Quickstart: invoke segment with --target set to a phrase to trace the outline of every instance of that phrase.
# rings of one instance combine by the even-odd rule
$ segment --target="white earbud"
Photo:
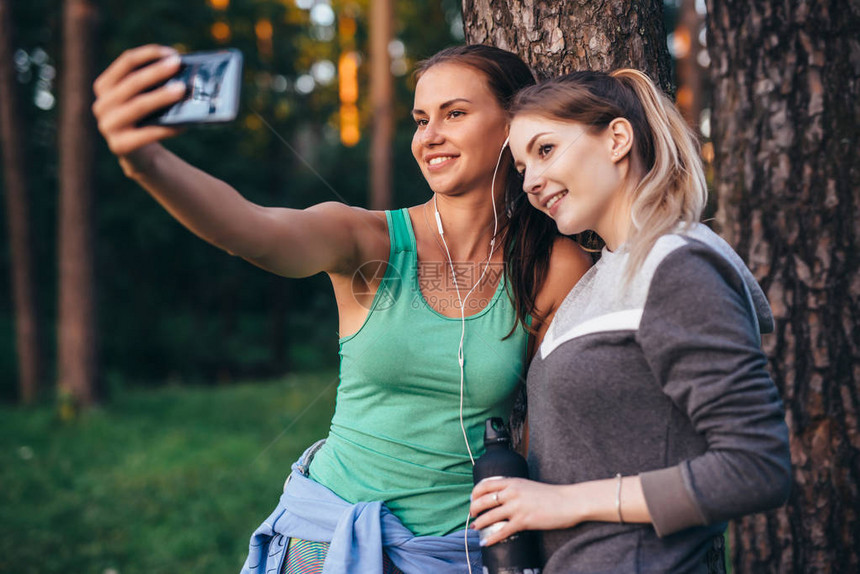
[[[434,214],[439,234],[445,249],[460,307],[461,315],[461,337],[458,349],[457,358],[460,369],[460,422],[467,450],[472,464],[474,464],[474,459],[465,429],[463,418],[464,366],[465,362],[464,351],[465,326],[465,303],[474,291],[482,282],[491,263],[495,248],[496,238],[498,231],[498,216],[495,203],[495,181],[504,151],[510,141],[507,136],[501,147],[491,183],[491,201],[494,217],[494,227],[490,242],[489,255],[485,266],[478,280],[464,297],[461,296],[454,266],[444,234],[444,230],[437,204],[437,197],[434,193]]]

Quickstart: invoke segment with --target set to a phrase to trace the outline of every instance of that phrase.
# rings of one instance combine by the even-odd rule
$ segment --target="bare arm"
[[[530,338],[529,347],[529,358],[533,357],[539,347],[560,304],[579,280],[588,270],[592,264],[591,258],[578,244],[566,237],[558,237],[554,243],[548,273],[542,289],[536,298],[537,309],[545,316],[545,320],[536,325],[537,329],[537,335]]]
[[[369,212],[335,203],[321,204],[305,210],[263,207],[248,201],[228,184],[190,165],[160,145],[158,141],[177,134],[180,130],[159,126],[138,127],[140,119],[180,99],[185,89],[174,89],[169,85],[147,91],[167,80],[178,70],[179,62],[170,49],[161,46],[149,45],[125,51],[94,83],[96,98],[93,108],[99,127],[113,153],[117,155],[125,174],[140,184],[173,216],[195,234],[216,246],[277,274],[290,277],[304,277],[320,272],[345,273],[357,266],[368,250],[373,248],[385,235],[379,231],[375,216]]]
[[[638,475],[622,477],[620,492],[618,478],[591,481],[576,484],[554,485],[521,479],[487,479],[478,484],[473,491],[470,513],[474,516],[486,511],[474,521],[472,528],[481,529],[502,520],[508,520],[507,524],[487,540],[488,544],[494,544],[519,531],[526,530],[565,529],[587,521],[638,523],[652,523]]]
[[[194,233],[208,242],[274,273],[289,277],[306,277],[320,272],[345,273],[356,267],[361,255],[362,237],[376,229],[369,221],[360,221],[373,216],[369,212],[334,202],[324,203],[303,210],[263,207],[248,201],[228,184],[190,165],[158,144],[153,144],[135,154],[135,167],[129,175],[149,192],[172,216]]]

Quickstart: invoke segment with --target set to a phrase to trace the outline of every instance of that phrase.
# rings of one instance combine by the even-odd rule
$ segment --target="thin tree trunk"
[[[93,117],[91,113],[95,30],[98,15],[96,6],[89,0],[64,0],[63,53],[64,58],[60,116],[60,146],[59,265],[58,388],[62,396],[82,406],[92,404],[97,398],[96,386],[97,368],[95,303],[93,221],[92,212],[94,196],[93,184],[94,144]]]
[[[15,313],[19,395],[22,402],[28,404],[35,400],[39,390],[42,374],[42,349],[36,285],[33,273],[33,254],[30,226],[28,185],[26,173],[25,142],[18,102],[13,67],[13,28],[11,24],[11,7],[8,0],[0,0],[0,142],[3,152],[3,169],[5,176],[7,219],[12,269],[13,304]]]
[[[703,82],[706,71],[698,61],[698,56],[703,47],[699,40],[699,31],[703,26],[704,18],[696,9],[696,0],[682,0],[678,22],[674,32],[675,44],[680,53],[675,53],[676,61],[675,65],[677,88],[676,103],[679,110],[692,128],[699,134],[700,118],[703,107]]]
[[[394,132],[393,103],[393,82],[391,70],[391,62],[388,48],[392,35],[392,9],[391,0],[373,0],[370,7],[371,15],[371,100],[373,113],[371,126],[372,132],[370,190],[371,196],[370,209],[382,210],[391,208],[392,186],[392,143]]]
[[[606,0],[602,2],[555,2],[547,0],[529,0],[502,2],[487,0],[463,0],[463,14],[467,42],[493,45],[519,54],[541,79],[576,70],[589,69],[607,71],[622,67],[635,67],[647,73],[668,93],[673,93],[671,78],[671,62],[666,42],[662,0],[645,0],[638,2],[623,0]]]
[[[858,381],[860,373],[860,276],[858,272],[858,226],[860,219],[860,134],[860,18],[855,1],[820,3],[767,0],[719,2],[708,0],[708,36],[714,92],[713,131],[719,211],[723,234],[747,261],[768,295],[776,319],[776,333],[763,339],[773,376],[786,404],[794,472],[794,488],[789,503],[780,510],[744,518],[731,526],[733,562],[738,572],[860,572],[860,435],[858,431]]]

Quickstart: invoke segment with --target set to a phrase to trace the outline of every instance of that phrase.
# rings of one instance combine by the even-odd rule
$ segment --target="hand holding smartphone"
[[[176,81],[185,83],[185,94],[182,100],[143,119],[139,125],[179,126],[193,124],[223,123],[232,121],[237,117],[242,77],[242,53],[234,48],[215,51],[190,53],[180,56],[180,69],[168,82]]]

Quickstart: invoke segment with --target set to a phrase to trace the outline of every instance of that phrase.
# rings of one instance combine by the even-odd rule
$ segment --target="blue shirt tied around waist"
[[[383,571],[382,555],[384,550],[398,568],[407,574],[422,574],[430,572],[465,573],[469,572],[464,544],[464,530],[441,536],[415,536],[381,501],[349,503],[306,476],[310,459],[324,441],[319,441],[306,450],[294,464],[277,507],[252,535],[248,556],[240,574],[279,574],[285,557],[285,550],[290,537],[330,543],[322,574],[364,574]],[[482,572],[478,532],[469,530],[468,534],[469,554],[473,573]]]

